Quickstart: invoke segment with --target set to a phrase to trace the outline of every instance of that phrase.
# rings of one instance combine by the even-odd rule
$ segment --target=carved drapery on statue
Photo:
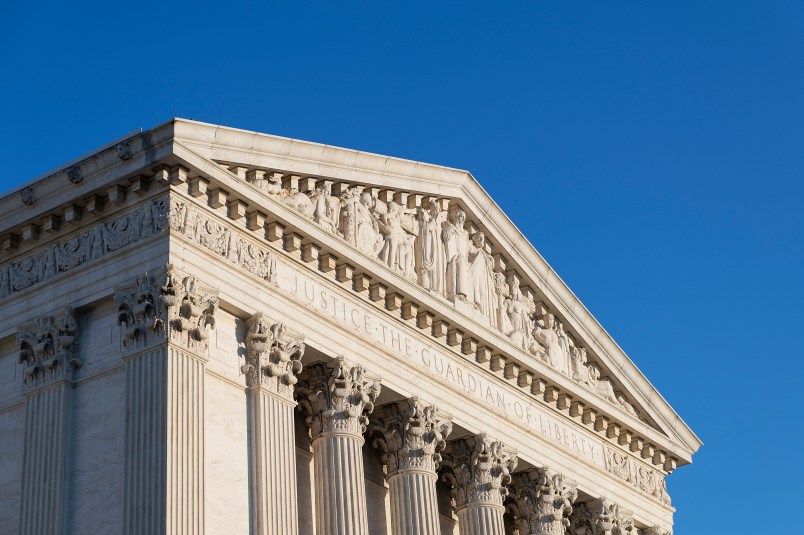
[[[199,283],[194,276],[181,274],[169,263],[163,268],[140,276],[131,284],[118,288],[113,296],[118,309],[118,323],[123,325],[123,345],[128,352],[170,339],[185,348],[205,356],[208,350],[208,330],[214,327],[218,301],[217,291]]]
[[[572,512],[572,505],[577,497],[577,484],[565,479],[563,475],[545,467],[515,474],[512,482],[518,513],[519,535],[563,535],[569,525],[568,517]]]
[[[636,418],[641,418],[635,408],[596,363],[585,361],[586,350],[576,343],[555,316],[546,312],[537,314],[533,295],[522,295],[520,276],[513,271],[501,272],[490,255],[490,244],[458,204],[453,202],[445,211],[448,200],[401,193],[378,195],[378,188],[340,184],[337,196],[330,181],[318,181],[308,194],[298,190],[298,180],[285,183],[281,174],[255,171],[246,178],[254,186],[308,218],[328,232],[345,240],[365,254],[382,262],[395,272],[452,301],[459,310],[501,332],[517,347],[538,357],[547,364],[570,377],[600,397],[622,408]],[[172,200],[170,212],[171,227],[205,248],[271,283],[276,283],[276,259],[274,255],[254,245],[226,226],[216,222],[184,201]],[[573,354],[574,348],[583,350],[584,357]]]
[[[633,514],[604,497],[576,506],[570,518],[570,532],[576,535],[637,535],[633,523]]]
[[[74,310],[70,307],[64,307],[55,314],[43,316],[18,328],[17,341],[19,348],[19,362],[24,364],[23,383],[24,387],[30,389],[60,380],[72,380],[72,375],[75,369],[80,368],[82,363],[77,353],[78,321]]]
[[[242,368],[249,386],[262,385],[287,398],[292,399],[298,375],[302,370],[301,358],[306,350],[302,335],[292,332],[282,323],[269,324],[261,312],[252,316],[246,323],[246,362]]]
[[[374,410],[374,403],[380,391],[380,378],[370,374],[360,365],[350,363],[342,357],[338,357],[329,364],[317,363],[308,368],[303,379],[297,386],[297,395],[300,406],[307,412],[307,422],[313,441],[320,435],[335,433],[346,433],[362,437],[368,425],[368,415]]]
[[[511,473],[517,465],[516,451],[507,447],[502,443],[491,439],[484,432],[475,436],[461,439],[450,442],[445,462],[450,467],[443,472],[445,479],[452,489],[452,495],[457,509],[474,504],[493,505],[502,507],[504,499],[508,494],[507,486],[511,480]]]
[[[373,418],[372,430],[375,434],[374,444],[381,452],[387,477],[401,470],[413,469],[424,470],[434,474],[441,460],[441,453],[446,446],[446,438],[452,430],[451,416],[439,411],[435,406],[426,404],[417,398],[404,401],[381,407]]]

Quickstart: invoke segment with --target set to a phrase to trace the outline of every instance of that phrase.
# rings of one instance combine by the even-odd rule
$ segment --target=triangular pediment
[[[514,225],[468,172],[328,146],[176,119],[174,153],[189,164],[246,189],[233,197],[262,196],[294,214],[297,227],[307,225],[322,230],[342,243],[350,261],[359,267],[362,260],[383,263],[397,280],[396,287],[414,284],[436,301],[454,308],[453,316],[466,319],[462,331],[479,325],[481,335],[503,340],[522,370],[532,370],[535,377],[552,378],[578,399],[588,398],[600,410],[639,432],[648,427],[688,453],[679,459],[684,463],[701,443]]]

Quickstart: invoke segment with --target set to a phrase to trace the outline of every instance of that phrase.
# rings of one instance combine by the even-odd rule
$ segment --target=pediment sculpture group
[[[373,190],[354,185],[342,190],[339,195],[333,195],[329,182],[320,181],[309,194],[283,185],[277,175],[249,179],[255,186],[306,216],[329,232],[343,239],[367,255],[378,259],[397,273],[455,304],[458,309],[505,335],[512,343],[587,387],[592,392],[638,417],[637,412],[596,363],[587,361],[587,349],[576,344],[555,316],[543,309],[539,314],[536,302],[523,294],[516,274],[495,271],[495,263],[483,232],[467,221],[466,213],[456,204],[446,207],[443,199],[424,197],[420,206],[409,207],[394,200],[382,201]]]

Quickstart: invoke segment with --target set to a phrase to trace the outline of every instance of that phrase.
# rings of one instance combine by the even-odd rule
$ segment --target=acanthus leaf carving
[[[577,498],[577,484],[565,479],[562,474],[554,471],[547,467],[543,467],[520,473],[515,474],[512,483],[517,507],[520,533],[524,535],[563,535],[570,523],[568,517],[573,511],[572,505]]]
[[[516,451],[500,442],[492,439],[484,432],[474,436],[460,439],[450,442],[448,452],[444,459],[449,468],[444,471],[443,477],[452,488],[452,497],[457,509],[474,504],[481,504],[502,506],[505,498],[508,494],[507,486],[511,480],[511,474],[518,462]]]
[[[368,416],[374,409],[374,403],[381,389],[380,378],[367,372],[363,366],[351,363],[339,356],[329,363],[316,363],[306,370],[304,379],[297,386],[296,392],[300,406],[307,414],[307,423],[313,440],[324,434],[350,434],[362,437],[369,423]]]
[[[579,535],[637,535],[633,522],[633,514],[605,497],[577,505],[570,518],[570,532]]]
[[[305,350],[305,344],[302,336],[292,332],[282,323],[274,323],[269,325],[263,313],[258,312],[246,321],[246,362],[242,368],[249,386],[263,385],[292,400],[294,388],[298,380],[298,375],[302,370],[301,359]]]
[[[55,314],[43,316],[18,328],[17,341],[19,348],[19,362],[25,365],[24,374],[24,386],[29,389],[62,379],[71,380],[74,370],[81,367],[82,362],[77,353],[78,322],[75,311],[70,307],[64,307]]]
[[[205,356],[208,350],[208,330],[214,327],[218,301],[217,291],[198,283],[193,275],[181,276],[171,263],[164,268],[138,276],[133,283],[118,288],[113,296],[118,309],[118,323],[123,325],[123,346],[129,352],[171,339],[185,348]]]
[[[442,459],[441,453],[446,446],[446,439],[452,429],[451,417],[433,405],[427,404],[415,396],[414,398],[380,407],[373,419],[372,430],[375,434],[373,445],[380,450],[387,478],[402,470],[426,470],[434,475]]]

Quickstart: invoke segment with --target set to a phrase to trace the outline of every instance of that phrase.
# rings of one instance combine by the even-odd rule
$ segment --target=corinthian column
[[[23,485],[20,508],[20,534],[67,534],[68,472],[71,423],[72,381],[73,371],[82,364],[76,354],[77,321],[72,308],[65,308],[53,316],[45,316],[18,328],[17,341],[20,347],[19,360],[25,364],[23,390],[25,394],[26,414],[22,481]]]
[[[310,367],[308,379],[299,389],[299,401],[308,412],[307,421],[311,436],[314,461],[316,496],[316,532],[320,535],[369,535],[362,451],[363,437],[368,421],[366,414],[371,413],[380,390],[379,377],[370,376],[361,366],[348,363],[341,356],[329,364],[317,364]]]
[[[247,381],[249,395],[250,443],[251,473],[252,533],[266,535],[281,533],[292,535],[298,534],[297,493],[294,426],[293,411],[296,404],[293,400],[294,385],[298,382],[296,376],[302,369],[301,360],[305,346],[300,336],[293,336],[281,322],[268,326],[261,312],[248,319],[246,339],[247,360],[243,368]]]
[[[575,483],[565,480],[561,474],[544,467],[532,470],[514,475],[512,483],[519,512],[520,535],[564,535],[569,524],[567,517],[572,511],[572,504],[577,497],[577,488]]]
[[[633,525],[633,516],[631,512],[622,508],[616,503],[603,497],[592,501],[578,505],[574,510],[570,518],[571,532],[581,535],[637,535]]]
[[[153,273],[144,274],[130,284],[117,289],[114,298],[118,308],[118,320],[123,326],[124,360],[126,364],[126,411],[124,517],[125,533],[140,535],[162,533],[200,535],[204,534],[204,388],[205,368],[208,357],[208,329],[213,326],[218,303],[217,293],[212,288],[202,287],[193,276],[181,276],[170,265]]]
[[[503,516],[505,511],[503,502],[507,494],[506,484],[510,482],[511,472],[517,465],[516,451],[505,446],[501,442],[490,439],[484,432],[476,436],[455,441],[450,444],[452,472],[447,477],[452,486],[457,512],[460,535],[505,535]]]
[[[382,407],[379,412],[375,429],[379,433],[373,444],[382,451],[382,457],[390,490],[392,534],[397,535],[436,535],[440,533],[438,505],[436,493],[437,467],[441,460],[440,453],[446,445],[445,439],[452,430],[451,417],[422,402],[417,397],[398,403]]]

